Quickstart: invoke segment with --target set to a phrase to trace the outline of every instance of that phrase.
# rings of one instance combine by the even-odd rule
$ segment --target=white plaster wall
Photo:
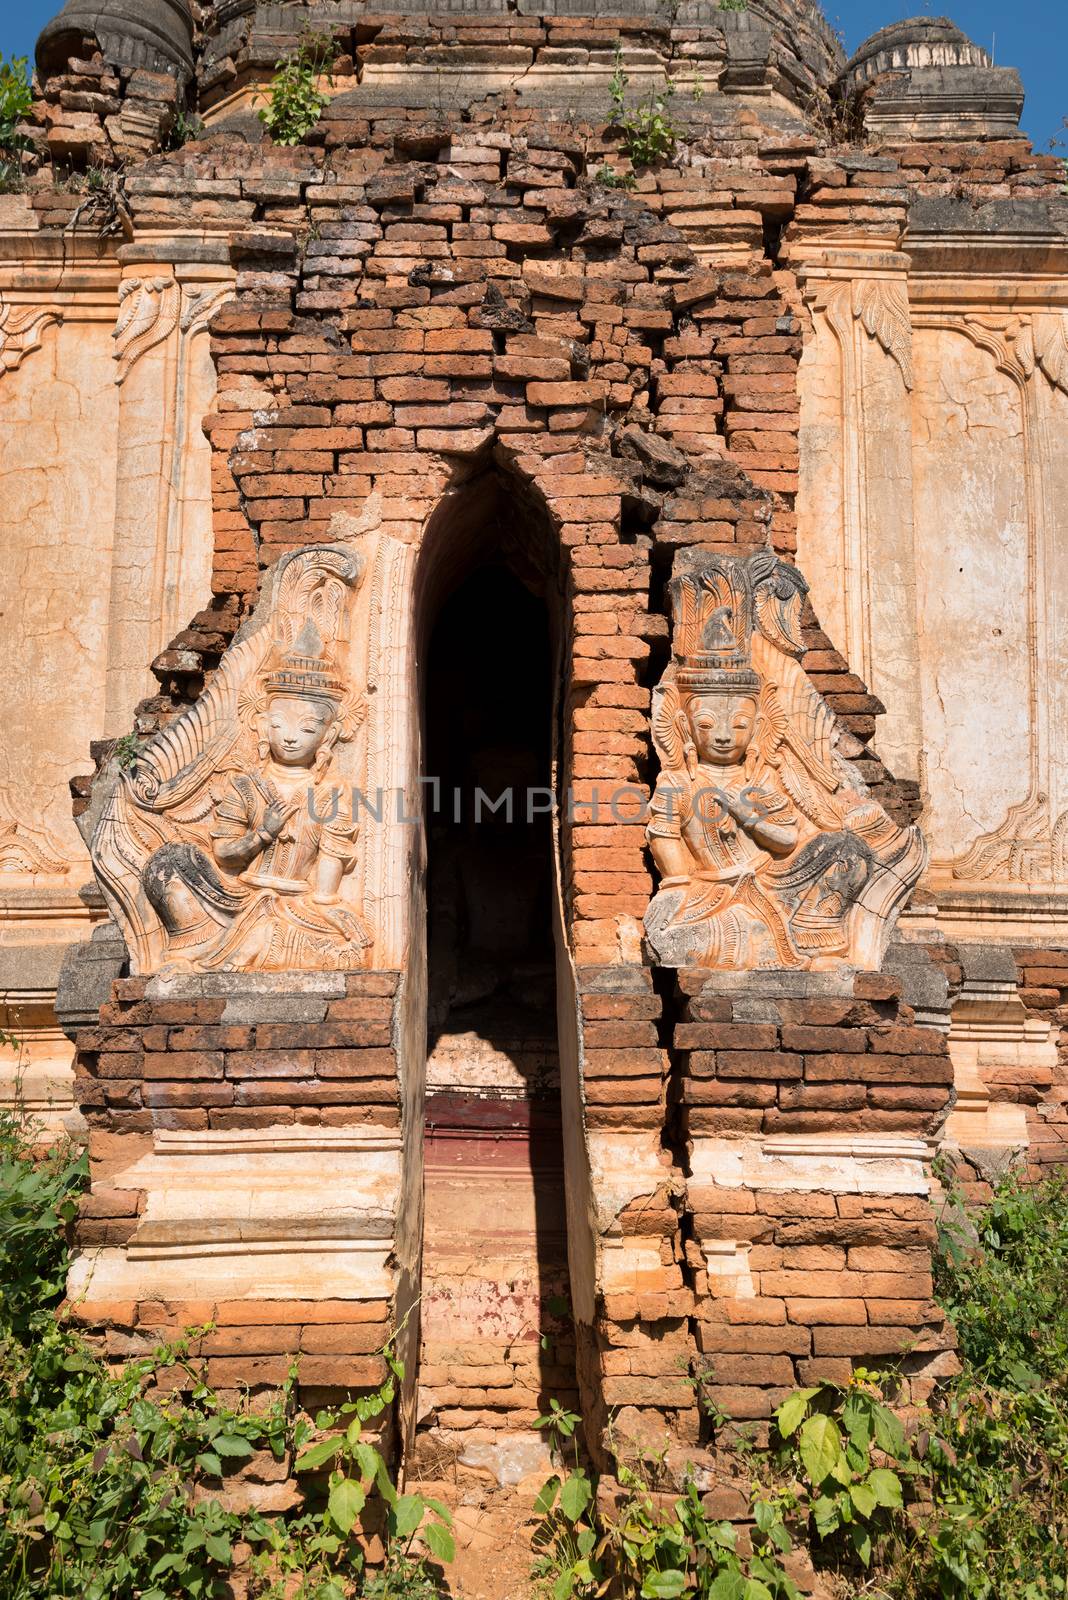
[[[1018,385],[961,331],[922,327],[915,332],[914,483],[918,578],[919,671],[923,706],[925,825],[935,859],[953,856],[1003,821],[1008,806],[1027,797],[1030,779],[1028,596],[1029,575],[1026,470],[1021,397]]]
[[[0,787],[7,789],[15,817],[46,830],[70,860],[83,865],[86,853],[70,816],[69,777],[87,769],[89,740],[101,736],[114,501],[117,406],[110,328],[104,323],[54,325],[44,330],[41,348],[30,353],[16,370],[0,375],[0,635],[8,668],[0,681]]]

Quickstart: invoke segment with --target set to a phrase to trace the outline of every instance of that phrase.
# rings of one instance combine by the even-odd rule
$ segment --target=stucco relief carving
[[[662,769],[654,793],[647,837],[662,881],[644,919],[649,943],[662,964],[703,966],[723,970],[877,968],[897,912],[920,875],[927,854],[918,829],[899,827],[871,797],[859,776],[837,753],[834,717],[801,669],[800,613],[807,587],[799,572],[765,551],[743,559],[686,551],[678,556],[672,585],[673,657],[654,696],[653,738]]]
[[[17,306],[0,301],[0,372],[17,370],[27,355],[41,346],[43,333],[48,326],[56,324],[61,320],[59,311],[53,308],[40,306]]]
[[[897,365],[906,390],[911,392],[915,384],[912,350],[912,329],[907,293],[903,283],[893,279],[857,279],[843,281],[813,280],[806,286],[806,300],[813,310],[824,314],[840,343],[847,341],[853,323],[858,323]]]
[[[1025,465],[1023,480],[1026,528],[1026,613],[1024,647],[1028,681],[1028,786],[1022,798],[1008,806],[1000,823],[978,834],[965,849],[934,865],[956,882],[1064,882],[1068,874],[1068,810],[1053,797],[1060,786],[1055,782],[1050,673],[1054,647],[1048,614],[1052,532],[1056,516],[1049,476],[1049,445],[1044,408],[1034,380],[1040,371],[1053,390],[1068,394],[1068,321],[1062,313],[1037,312],[1031,315],[975,314],[930,323],[957,331],[992,358],[995,368],[1011,380],[1018,397]]]
[[[1068,812],[1055,819],[1051,819],[1048,796],[1040,791],[1033,790],[1024,800],[1009,807],[1005,817],[998,827],[979,836],[967,850],[950,862],[951,877],[962,882],[996,880],[1020,882],[1064,882],[1068,876]]]
[[[365,717],[365,699],[350,680],[346,649],[352,605],[363,576],[363,559],[340,545],[298,551],[280,560],[256,615],[238,635],[197,704],[154,738],[129,771],[121,775],[95,832],[91,852],[99,880],[125,934],[136,972],[166,968],[195,971],[355,969],[368,961],[373,938],[350,889],[358,829],[337,761],[340,747],[353,740]]]
[[[868,269],[850,256],[839,260],[829,251],[823,269],[805,273],[804,295],[813,317],[801,365],[799,546],[813,582],[814,604],[824,630],[888,709],[880,728],[880,752],[899,777],[916,777],[920,745],[920,699],[916,668],[916,573],[912,494],[912,410],[916,373],[905,263],[892,252],[879,252]]]
[[[115,343],[114,357],[117,363],[116,382],[122,384],[140,357],[165,340],[178,328],[187,335],[204,325],[216,307],[233,293],[230,283],[211,284],[202,289],[180,284],[173,278],[160,276],[146,279],[134,278],[124,280],[119,287],[119,312],[113,336]]]
[[[900,284],[887,280],[858,280],[851,285],[850,307],[852,314],[899,367],[906,389],[911,392],[915,383],[912,355],[912,339],[910,313],[905,292]]]
[[[41,828],[31,825],[18,815],[9,791],[0,788],[0,874],[59,876],[68,872],[70,863],[63,856],[62,847]]]
[[[157,277],[149,279],[128,279],[119,285],[119,310],[114,336],[115,344],[114,357],[117,363],[116,381],[121,385],[139,358],[170,335],[178,324],[182,295],[181,286],[172,278]]]

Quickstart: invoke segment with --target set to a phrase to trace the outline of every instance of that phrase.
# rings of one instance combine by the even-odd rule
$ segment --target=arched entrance
[[[525,532],[493,477],[449,508],[448,553],[423,591],[420,661],[424,716],[423,777],[426,808],[428,1019],[425,1127],[425,1208],[421,1306],[422,1345],[416,1463],[428,1466],[443,1448],[492,1471],[528,1447],[533,1467],[541,1441],[531,1424],[552,1395],[570,1403],[575,1385],[568,1277],[554,948],[553,738],[560,611],[543,531]]]

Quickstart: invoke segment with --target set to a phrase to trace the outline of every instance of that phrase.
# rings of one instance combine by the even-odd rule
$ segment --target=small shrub
[[[737,1550],[735,1529],[727,1522],[710,1519],[692,1477],[666,1509],[656,1487],[662,1476],[660,1461],[652,1457],[617,1468],[623,1499],[613,1512],[597,1514],[595,1486],[579,1460],[575,1434],[580,1418],[552,1401],[550,1412],[535,1424],[546,1430],[561,1460],[570,1453],[574,1464],[553,1475],[540,1490],[534,1509],[539,1522],[533,1543],[535,1554],[533,1575],[552,1600],[582,1600],[610,1593],[624,1600],[673,1600],[687,1594],[714,1600],[800,1600],[799,1592],[779,1559],[792,1548],[776,1498],[760,1495],[754,1498],[750,1554],[742,1557]]]
[[[29,112],[32,106],[32,91],[28,73],[28,66],[26,57],[16,57],[7,62],[0,53],[0,149],[9,150],[15,147],[17,126]]]
[[[630,190],[635,187],[636,180],[633,174],[617,172],[607,164],[602,164],[596,171],[593,180],[604,188]]]
[[[936,1292],[957,1330],[962,1359],[986,1382],[1027,1391],[1039,1381],[1064,1385],[1068,1379],[1068,1298],[1064,1289],[1068,1260],[1068,1178],[1058,1175],[1037,1186],[1012,1173],[999,1184],[987,1209],[972,1218],[952,1190],[940,1219],[939,1248],[936,1258]]]
[[[22,187],[23,179],[23,155],[30,147],[29,141],[17,128],[32,108],[32,93],[26,57],[16,57],[7,62],[0,53],[0,192],[11,192]]]
[[[791,1516],[799,1513],[816,1550],[827,1564],[871,1566],[878,1539],[890,1532],[899,1513],[905,1512],[904,1480],[920,1470],[908,1446],[903,1425],[883,1399],[887,1376],[858,1369],[847,1389],[828,1383],[794,1392],[774,1413],[776,1435],[772,1442],[778,1466],[790,1476],[785,1502]]]
[[[134,766],[140,751],[140,740],[134,732],[128,732],[115,741],[112,751],[112,755],[121,771],[128,771]]]
[[[298,145],[318,122],[328,101],[318,86],[319,79],[336,57],[336,44],[330,36],[308,32],[303,36],[297,48],[278,61],[267,105],[257,113],[274,143],[285,146]]]
[[[609,87],[611,106],[611,125],[621,128],[625,153],[637,167],[651,165],[670,156],[677,142],[677,132],[667,112],[668,103],[675,92],[670,80],[663,89],[651,90],[645,100],[632,110],[627,110],[625,100],[626,87],[629,79],[623,66],[621,45],[616,45],[614,72]]]
[[[206,131],[204,125],[198,117],[188,115],[184,109],[178,109],[166,146],[167,150],[174,151],[181,149],[185,144],[196,141],[203,137]]]
[[[768,1449],[738,1444],[736,1466],[751,1476],[752,1553],[739,1553],[731,1526],[711,1520],[692,1480],[671,1500],[662,1493],[663,1473],[655,1458],[617,1471],[622,1495],[614,1511],[599,1510],[595,1486],[583,1469],[573,1440],[579,1419],[555,1405],[540,1423],[575,1464],[554,1474],[538,1496],[537,1575],[553,1600],[583,1600],[608,1593],[632,1600],[695,1594],[703,1600],[787,1600],[797,1593],[786,1567],[792,1548],[807,1545],[815,1564],[834,1575],[835,1593],[891,1600],[1063,1600],[1068,1593],[1068,1199],[1068,1182],[1057,1177],[1035,1186],[1011,1177],[999,1185],[989,1209],[974,1218],[952,1197],[942,1218],[936,1264],[937,1291],[957,1328],[963,1370],[906,1429],[892,1408],[896,1378],[858,1369],[845,1387],[827,1383],[794,1392],[775,1411]]]

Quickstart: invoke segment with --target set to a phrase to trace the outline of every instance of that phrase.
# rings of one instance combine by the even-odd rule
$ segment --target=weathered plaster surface
[[[3,475],[0,518],[5,559],[0,564],[0,615],[11,667],[0,690],[0,788],[8,794],[15,816],[46,828],[62,858],[80,871],[87,856],[70,816],[67,779],[84,769],[87,740],[101,736],[114,482],[117,401],[109,329],[101,324],[52,326],[44,331],[41,348],[0,378],[0,459]]]
[[[1026,796],[1029,780],[1029,723],[1027,603],[1029,579],[1027,541],[1026,467],[1019,390],[1009,377],[997,371],[989,354],[956,330],[921,329],[916,338],[917,391],[914,405],[915,485],[919,557],[919,670],[923,687],[926,818],[936,857],[955,856],[981,832],[998,826],[1009,804]]]

